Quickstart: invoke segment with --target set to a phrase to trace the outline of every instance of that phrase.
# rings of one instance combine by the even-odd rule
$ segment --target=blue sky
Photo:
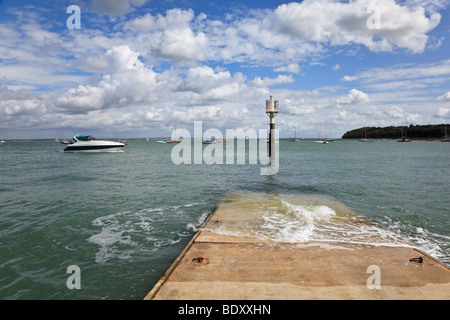
[[[232,129],[267,129],[268,118],[265,114],[265,102],[272,94],[280,103],[280,114],[275,118],[282,138],[292,136],[295,127],[300,137],[316,137],[327,128],[330,137],[339,137],[348,130],[359,127],[439,123],[448,123],[450,116],[450,1],[425,0],[357,0],[349,1],[323,0],[291,2],[262,0],[258,1],[192,1],[120,0],[20,1],[2,0],[0,4],[0,138],[68,138],[75,130],[100,137],[154,137],[169,136],[175,126],[192,131],[194,120],[203,121],[203,128]],[[68,29],[66,22],[72,14],[65,11],[71,4],[80,7],[81,29]]]

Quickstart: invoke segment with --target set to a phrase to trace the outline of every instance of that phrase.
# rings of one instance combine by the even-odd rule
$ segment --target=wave
[[[399,221],[389,217],[384,217],[385,221],[383,222],[388,230],[402,237],[416,247],[426,252],[432,256],[447,264],[450,262],[449,257],[449,249],[450,237],[440,234],[434,233],[423,227],[416,227],[410,223],[403,221]]]
[[[319,241],[355,243],[377,245],[402,246],[408,245],[406,241],[402,239],[394,233],[382,227],[367,219],[342,203],[331,197],[320,195],[271,195],[245,192],[228,196],[226,201],[222,202],[217,212],[219,219],[223,219],[225,223],[215,226],[208,226],[209,231],[232,236],[248,237],[279,242],[298,243],[313,241]]]

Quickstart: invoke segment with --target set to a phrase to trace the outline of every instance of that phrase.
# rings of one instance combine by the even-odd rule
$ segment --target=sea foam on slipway
[[[262,193],[241,192],[228,194],[214,215],[222,222],[215,225],[209,224],[206,229],[213,232],[231,236],[248,237],[263,240],[292,243],[300,243],[312,241],[356,243],[378,245],[403,246],[407,243],[394,234],[362,216],[341,202],[332,197],[321,195],[264,194]]]

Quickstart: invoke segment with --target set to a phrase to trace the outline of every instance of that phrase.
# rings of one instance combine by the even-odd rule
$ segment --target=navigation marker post
[[[266,114],[269,116],[270,120],[269,146],[269,157],[272,162],[275,158],[275,140],[276,142],[275,133],[275,117],[276,115],[279,111],[279,104],[278,100],[273,100],[273,96],[270,96],[270,100],[266,100]]]

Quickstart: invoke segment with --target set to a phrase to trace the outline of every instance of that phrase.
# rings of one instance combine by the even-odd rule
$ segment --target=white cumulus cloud
[[[346,45],[352,43],[361,44],[374,51],[389,51],[396,47],[408,49],[414,53],[423,52],[428,39],[426,33],[433,29],[439,24],[441,16],[437,13],[427,16],[424,9],[419,7],[413,9],[401,5],[392,0],[379,0],[373,3],[363,0],[357,0],[349,2],[339,2],[331,0],[306,0],[301,3],[294,2],[281,5],[274,11],[272,28],[278,28],[280,32],[307,41],[326,43],[333,45]],[[374,6],[379,14],[380,18],[379,28],[368,27],[368,21],[373,13],[368,10],[370,6]]]
[[[448,92],[443,95],[438,97],[437,100],[440,101],[445,102],[450,101],[450,92]]]
[[[251,82],[252,85],[258,87],[262,87],[278,85],[278,84],[291,83],[295,81],[292,75],[279,75],[275,78],[270,78],[266,77],[262,79],[260,78],[262,77],[257,77],[252,81]]]
[[[299,73],[301,69],[299,65],[300,64],[293,63],[295,64],[290,64],[286,66],[278,67],[273,70],[276,72],[284,72],[297,74]]]
[[[340,98],[336,101],[340,104],[354,104],[366,102],[370,101],[370,100],[367,94],[363,92],[356,89],[351,89],[348,95]]]
[[[359,78],[356,76],[346,76],[348,75],[345,76],[339,80],[343,81],[348,82],[357,80]]]
[[[143,42],[142,47],[148,50],[148,55],[154,57],[168,60],[176,64],[189,63],[206,59],[206,54],[208,42],[205,33],[201,31],[195,31],[192,25],[195,16],[193,10],[171,9],[166,12],[166,16],[160,15],[154,16],[147,14],[141,18],[137,18],[125,24],[124,29],[141,32]]]
[[[138,53],[134,52],[126,45],[114,47],[106,52],[105,57],[109,64],[111,69],[111,74],[104,75],[100,81],[94,85],[79,85],[78,87],[69,89],[65,94],[57,99],[56,103],[56,107],[68,113],[83,113],[98,109],[102,109],[126,105],[131,103],[139,103],[152,102],[162,83],[156,79],[156,73],[142,64],[138,57]]]
[[[450,109],[448,108],[438,108],[437,113],[436,111],[435,117],[440,118],[450,119]]]

